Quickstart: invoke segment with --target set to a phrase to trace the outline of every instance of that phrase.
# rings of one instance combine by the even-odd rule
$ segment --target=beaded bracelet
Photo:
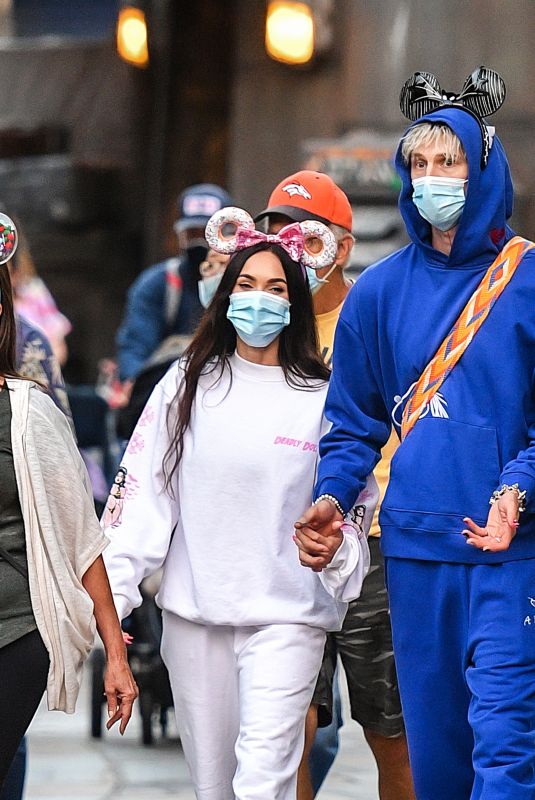
[[[337,498],[332,495],[328,494],[322,494],[314,501],[314,505],[318,503],[323,500],[327,500],[334,504],[337,510],[343,518],[345,516],[344,512],[340,503]]]
[[[520,513],[524,511],[526,507],[526,491],[520,491],[518,483],[511,485],[503,484],[500,489],[494,491],[488,503],[492,505],[495,503],[508,491],[513,491],[517,494],[519,506],[518,507],[518,512]]]

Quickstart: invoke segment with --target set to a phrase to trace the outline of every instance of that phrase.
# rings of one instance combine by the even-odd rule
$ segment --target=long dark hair
[[[16,368],[16,327],[11,280],[6,263],[0,266],[0,285],[2,312],[0,316],[0,376],[5,377],[19,377]]]
[[[280,260],[286,278],[289,300],[291,304],[290,323],[282,331],[279,338],[279,361],[288,385],[300,390],[310,390],[315,388],[309,381],[323,382],[329,380],[330,372],[320,355],[311,294],[301,266],[292,260],[286,251],[279,245],[267,242],[262,242],[237,252],[230,261],[215,295],[203,316],[192,341],[184,355],[184,375],[169,412],[168,425],[174,420],[172,441],[164,458],[164,468],[167,488],[182,456],[184,437],[190,423],[193,404],[201,375],[215,373],[214,384],[220,379],[236,347],[236,331],[226,315],[229,305],[229,297],[246,262],[254,254],[264,251],[271,252]]]

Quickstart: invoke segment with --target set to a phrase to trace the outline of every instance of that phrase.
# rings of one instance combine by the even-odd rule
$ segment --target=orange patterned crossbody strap
[[[494,304],[511,279],[523,257],[535,244],[517,235],[507,243],[488,270],[435,355],[426,368],[407,399],[403,412],[401,434],[402,441],[409,434],[424,410],[462,356],[487,317]]]

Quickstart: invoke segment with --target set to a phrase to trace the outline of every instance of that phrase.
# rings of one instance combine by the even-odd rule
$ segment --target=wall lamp
[[[116,37],[116,45],[119,56],[126,62],[139,68],[147,68],[149,61],[147,22],[143,9],[133,4],[126,4],[120,8],[117,22]]]
[[[333,0],[268,0],[266,16],[265,45],[268,55],[275,60],[290,65],[308,65],[319,55],[325,54],[332,42],[332,26],[329,18],[333,7]]]

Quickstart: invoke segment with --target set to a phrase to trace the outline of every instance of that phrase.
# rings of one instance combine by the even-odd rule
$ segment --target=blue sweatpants
[[[386,558],[386,571],[392,621],[394,650],[417,800],[535,800],[535,558],[493,565],[471,565]]]

